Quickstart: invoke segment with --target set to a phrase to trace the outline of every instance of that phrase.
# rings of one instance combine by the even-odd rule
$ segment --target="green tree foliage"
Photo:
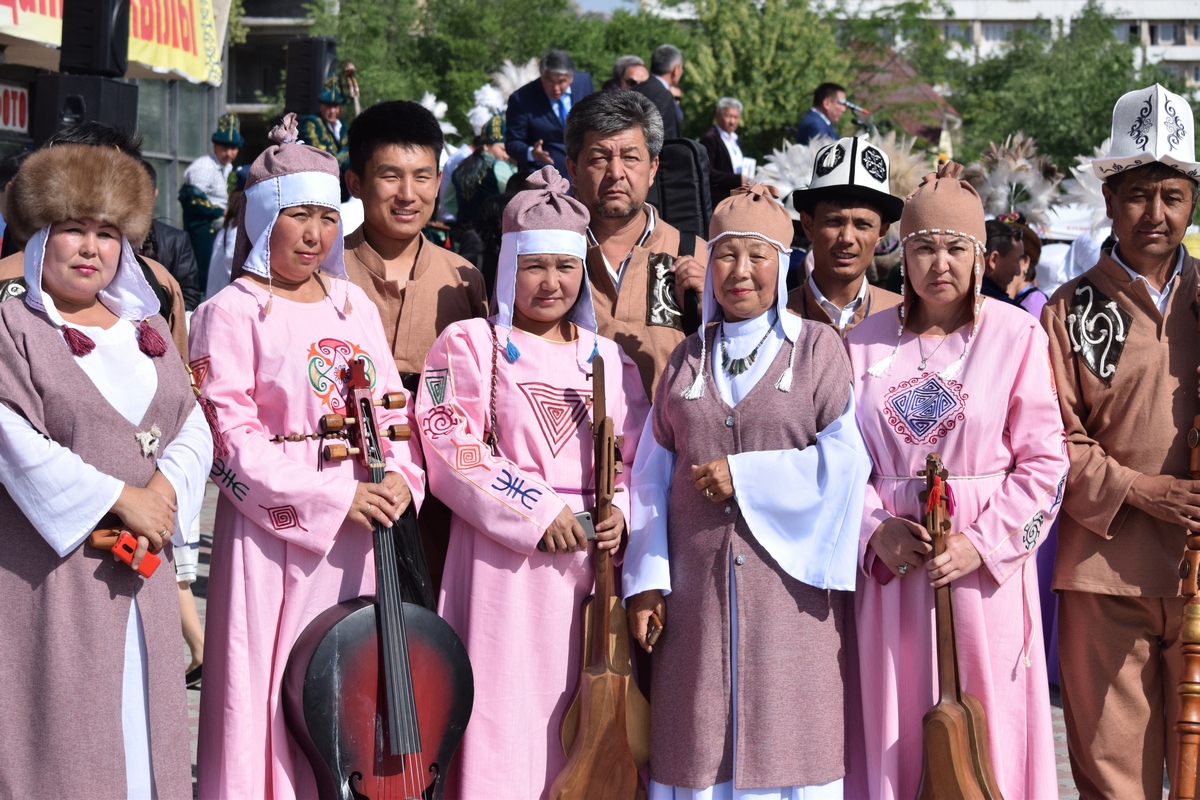
[[[1089,153],[1110,134],[1112,107],[1121,94],[1157,81],[1179,92],[1177,81],[1160,72],[1155,65],[1135,69],[1135,46],[1117,41],[1114,31],[1116,21],[1105,12],[1098,0],[1090,0],[1064,34],[1050,40],[1045,30],[1018,31],[1004,52],[970,66],[962,62],[950,70],[951,102],[964,118],[965,159],[973,159],[991,141],[1000,142],[1010,134],[1021,130],[1037,140],[1039,152],[1048,155],[1062,170],[1074,164],[1075,155]]]
[[[355,63],[363,107],[385,99],[418,99],[429,86],[431,70],[419,59],[416,44],[418,38],[417,26],[421,13],[418,0],[344,0],[338,4],[318,0],[306,8],[314,20],[311,36],[331,36],[338,41],[339,61]]]
[[[712,124],[716,101],[723,96],[734,96],[745,105],[740,135],[746,152],[757,156],[768,152],[793,135],[797,122],[811,105],[811,92],[821,81],[846,81],[848,59],[837,43],[831,23],[802,0],[698,0],[695,4],[697,15],[692,50],[685,49],[685,68],[682,101],[686,116],[685,134],[697,136]]]

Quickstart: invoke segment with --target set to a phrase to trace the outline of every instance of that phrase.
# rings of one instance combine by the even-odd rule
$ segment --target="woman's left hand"
[[[964,534],[957,533],[948,535],[946,542],[946,550],[939,556],[928,561],[926,567],[934,589],[942,587],[977,570],[982,565],[982,560],[976,548]]]
[[[714,503],[720,503],[734,496],[734,489],[727,459],[723,457],[700,466],[692,465],[692,476],[696,489]]]
[[[598,550],[602,551],[615,549],[619,545],[625,530],[625,520],[622,511],[614,505],[608,518],[595,526],[596,536],[595,540]]]

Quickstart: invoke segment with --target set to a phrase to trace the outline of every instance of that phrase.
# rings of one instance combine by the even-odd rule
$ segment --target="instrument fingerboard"
[[[376,523],[374,535],[378,608],[377,621],[379,626],[381,657],[387,703],[390,751],[392,755],[417,753],[421,751],[419,730],[405,627],[394,537],[391,529]],[[382,480],[382,467],[378,481]],[[375,469],[371,477],[375,480]]]

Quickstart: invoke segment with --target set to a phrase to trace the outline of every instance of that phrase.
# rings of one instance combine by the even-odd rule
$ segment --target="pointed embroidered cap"
[[[799,189],[792,193],[792,201],[797,209],[812,213],[817,203],[830,198],[842,200],[862,200],[877,209],[885,223],[895,223],[900,217],[904,208],[904,201],[890,193],[890,163],[887,155],[871,143],[866,136],[843,138],[821,149],[814,160],[812,176],[807,189]]]
[[[295,114],[288,113],[281,125],[272,130],[270,136],[276,144],[266,149],[252,164],[246,181],[245,202],[238,225],[233,264],[264,278],[270,278],[270,235],[282,209],[300,205],[316,205],[339,210],[341,195],[338,163],[335,157],[321,150],[299,142]],[[342,278],[346,276],[343,255],[343,228],[339,217],[339,230],[333,245],[319,268],[328,274]]]
[[[232,113],[228,113],[221,116],[218,120],[217,130],[213,134],[210,140],[214,143],[240,148],[244,143],[244,138],[240,132],[240,121],[238,116]]]
[[[1157,84],[1127,93],[1118,100],[1113,111],[1111,146],[1107,157],[1093,160],[1092,165],[1095,174],[1102,180],[1124,171],[1154,162],[1162,163],[1193,179],[1200,180],[1200,165],[1196,159],[1194,122],[1192,109],[1185,99]]]
[[[318,101],[323,104],[334,105],[345,105],[348,99],[341,87],[339,77],[335,75],[327,78],[324,83],[323,89],[319,95]]]
[[[499,114],[495,114],[484,124],[480,132],[479,136],[481,143],[486,145],[499,143],[505,141],[507,128],[504,115]]]
[[[529,177],[526,184],[529,188],[515,195],[506,208],[503,217],[501,249],[496,280],[496,324],[511,330],[514,311],[517,260],[520,255],[535,254],[561,254],[586,259],[587,244],[585,235],[590,219],[589,211],[583,204],[568,195],[569,185],[553,166],[548,165]],[[584,274],[576,302],[566,315],[567,319],[584,329],[596,333],[597,329],[589,282]],[[509,340],[505,355],[514,362],[521,354]]]

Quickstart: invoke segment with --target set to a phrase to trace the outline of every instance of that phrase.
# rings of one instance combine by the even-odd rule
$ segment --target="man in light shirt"
[[[708,153],[710,168],[710,190],[714,207],[728,196],[735,189],[749,182],[743,173],[744,157],[739,145],[736,131],[740,124],[743,103],[732,97],[723,97],[717,102],[714,124],[699,140]]]
[[[900,304],[901,296],[869,284],[864,276],[875,255],[875,249],[893,223],[899,220],[904,202],[890,193],[887,157],[864,138],[843,138],[821,150],[815,160],[813,177],[807,189],[794,192],[792,197],[806,235],[811,241],[812,268],[803,285],[789,292],[788,308],[804,318],[829,324],[844,336],[865,317]]]

